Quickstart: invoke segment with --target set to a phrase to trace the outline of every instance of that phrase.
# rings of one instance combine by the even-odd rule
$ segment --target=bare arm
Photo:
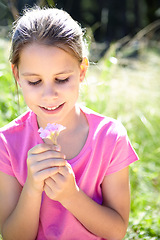
[[[31,240],[36,238],[39,220],[39,212],[41,201],[41,195],[35,194],[30,194],[29,190],[24,186],[23,191],[22,188],[15,178],[4,173],[0,172],[0,210],[1,214],[0,218],[1,232],[4,240],[25,239]]]
[[[63,159],[63,155],[59,152],[54,151],[51,147],[46,144],[40,144],[35,147],[29,151],[27,163],[28,167],[28,174],[26,182],[22,190],[21,186],[18,182],[15,177],[7,175],[7,174],[0,172],[0,226],[2,235],[4,240],[35,240],[37,234],[39,222],[39,215],[41,203],[41,196],[43,191],[44,181],[47,178],[51,175],[56,173],[59,168],[55,166],[65,166],[65,160]]]
[[[129,181],[128,172],[128,167],[118,172],[107,176],[106,176],[102,184],[103,201],[103,205],[98,204],[90,198],[76,186],[75,180],[72,179],[72,173],[71,169],[67,174],[63,169],[60,177],[58,173],[54,177],[54,191],[56,188],[55,182],[60,185],[57,188],[57,194],[55,197],[55,190],[52,196],[52,183],[51,179],[46,181],[45,190],[49,197],[60,201],[62,205],[72,213],[89,231],[98,236],[110,240],[121,240],[125,235],[128,224],[130,201]],[[58,190],[63,186],[64,183],[65,187],[63,191]],[[65,175],[66,177],[66,183],[63,177],[61,177]]]

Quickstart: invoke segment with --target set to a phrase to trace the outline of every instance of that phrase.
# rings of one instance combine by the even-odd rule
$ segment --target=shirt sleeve
[[[1,171],[9,175],[14,176],[15,176],[13,170],[12,171],[11,161],[11,157],[7,148],[7,142],[3,134],[1,132],[0,137],[0,171]]]
[[[127,134],[125,130],[125,135],[123,130],[123,134],[117,138],[112,154],[108,167],[106,171],[106,175],[108,175],[121,170],[129,165],[134,162],[138,160],[138,157],[136,153],[131,144]]]

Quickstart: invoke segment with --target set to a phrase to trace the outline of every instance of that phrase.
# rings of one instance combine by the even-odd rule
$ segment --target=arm
[[[122,239],[125,235],[128,223],[130,203],[129,179],[128,175],[128,167],[120,171],[105,177],[102,184],[103,201],[103,205],[100,205],[91,199],[83,192],[77,187],[72,172],[69,166],[69,170],[67,174],[67,170],[61,170],[61,174],[56,174],[54,177],[54,191],[56,188],[55,182],[59,183],[57,189],[57,194],[55,197],[55,190],[52,196],[52,183],[51,179],[46,180],[45,190],[49,197],[55,200],[60,201],[62,205],[72,213],[89,231],[98,236],[110,240],[118,240]],[[64,185],[65,186],[61,193],[60,189]]]
[[[50,176],[50,174],[54,174],[58,171],[58,166],[64,166],[65,164],[64,156],[59,152],[53,150],[50,145],[44,144],[40,144],[31,149],[28,154],[27,164],[28,166],[28,174],[26,182],[24,185],[23,189],[16,179],[15,177],[7,175],[7,174],[0,172],[0,226],[2,234],[4,240],[34,240],[37,234],[39,223],[39,215],[41,203],[41,197],[43,190],[44,180]]]
[[[41,201],[41,196],[37,194],[30,194],[29,189],[24,186],[23,191],[21,186],[18,182],[15,177],[7,175],[7,174],[0,172],[0,213],[1,211],[0,220],[1,232],[4,240],[11,239],[30,239],[34,239],[36,238],[39,220],[39,212]]]

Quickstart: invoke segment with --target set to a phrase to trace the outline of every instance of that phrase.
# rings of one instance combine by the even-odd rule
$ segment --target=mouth
[[[57,109],[60,105],[59,105],[55,107],[42,107],[45,109],[50,111],[53,110]]]
[[[40,108],[44,111],[50,113],[55,113],[63,108],[63,107],[65,103],[63,103],[61,104],[53,107],[49,107],[43,106],[44,107],[40,106]]]

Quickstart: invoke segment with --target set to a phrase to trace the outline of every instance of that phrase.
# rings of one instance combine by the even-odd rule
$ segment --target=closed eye
[[[59,79],[57,78],[55,79],[57,83],[61,84],[65,83],[69,81],[69,77],[68,77],[64,79]]]
[[[40,80],[33,82],[32,81],[28,81],[28,84],[31,85],[37,85],[42,81]]]

